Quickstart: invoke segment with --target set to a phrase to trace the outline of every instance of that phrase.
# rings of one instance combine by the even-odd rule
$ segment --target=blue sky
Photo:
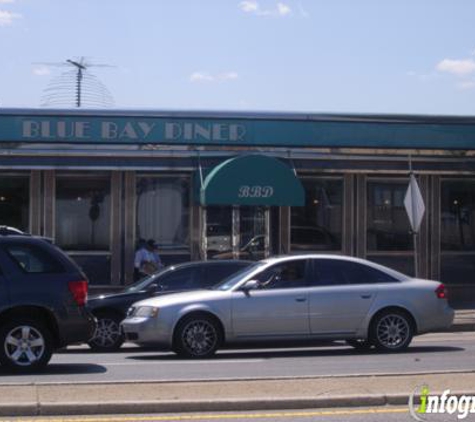
[[[210,110],[441,114],[475,115],[475,0],[397,0],[281,0],[173,0],[0,0],[0,107],[39,107],[49,84],[68,68],[37,63],[58,63],[85,56],[88,64],[113,64],[111,68],[91,67],[90,72],[102,81],[113,95],[116,108]]]

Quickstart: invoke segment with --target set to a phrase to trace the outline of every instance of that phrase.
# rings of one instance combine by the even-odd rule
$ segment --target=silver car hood
[[[229,292],[217,290],[199,290],[197,291],[182,292],[150,298],[137,302],[133,304],[134,307],[143,306],[150,306],[159,307],[170,306],[180,304],[186,304],[207,301],[222,298],[230,293]]]

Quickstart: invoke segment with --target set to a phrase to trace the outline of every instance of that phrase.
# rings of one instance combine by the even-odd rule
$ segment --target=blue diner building
[[[154,238],[160,246],[160,254],[165,264],[194,260],[228,258],[259,259],[270,255],[309,252],[345,254],[366,258],[384,264],[408,274],[440,280],[447,284],[453,306],[475,302],[475,117],[440,116],[373,115],[157,111],[52,110],[48,109],[0,109],[0,225],[9,225],[34,234],[51,238],[82,266],[96,290],[116,289],[132,282],[134,252],[138,240]],[[425,209],[420,229],[414,237],[404,202],[411,169],[419,184]]]

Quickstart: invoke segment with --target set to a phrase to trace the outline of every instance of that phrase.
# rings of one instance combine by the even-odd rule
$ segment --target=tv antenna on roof
[[[106,87],[93,75],[87,70],[91,67],[115,67],[107,64],[96,64],[88,62],[84,56],[77,59],[68,59],[64,62],[54,63],[37,63],[46,66],[71,67],[74,69],[62,73],[59,77],[52,80],[45,92],[42,105],[51,105],[66,104],[70,103],[70,92],[74,87],[75,97],[74,106],[81,107],[84,103],[94,106],[112,106],[114,103],[112,96]]]

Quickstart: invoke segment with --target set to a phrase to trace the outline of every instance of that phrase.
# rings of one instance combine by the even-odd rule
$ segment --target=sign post
[[[411,171],[409,184],[404,200],[405,209],[408,215],[412,230],[414,245],[414,256],[415,262],[414,266],[415,270],[415,277],[419,277],[418,258],[418,247],[417,236],[425,211],[425,206],[419,186],[413,173]]]

